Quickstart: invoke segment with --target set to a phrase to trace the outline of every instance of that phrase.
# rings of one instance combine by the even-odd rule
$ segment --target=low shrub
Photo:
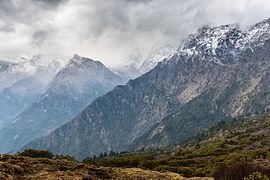
[[[41,150],[29,149],[25,149],[23,152],[19,152],[18,155],[22,156],[26,156],[36,158],[47,158],[52,159],[54,157],[53,153],[52,153],[49,151]]]

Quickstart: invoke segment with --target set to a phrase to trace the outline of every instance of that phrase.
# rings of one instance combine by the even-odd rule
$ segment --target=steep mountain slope
[[[21,63],[10,62],[2,61],[0,63],[0,81],[1,85],[0,90],[1,91],[5,88],[12,85],[14,83],[19,80],[29,76],[30,72],[27,72],[23,70],[23,64],[27,62],[26,61]]]
[[[270,105],[270,82],[269,80],[270,76],[269,72],[270,68],[270,55],[269,51],[270,47],[269,34],[269,30],[262,29],[255,32],[260,32],[256,39],[249,39],[247,48],[243,49],[238,56],[237,63],[231,65],[229,69],[223,74],[220,77],[213,86],[199,96],[194,99],[181,108],[175,113],[163,119],[161,123],[157,124],[145,134],[134,142],[130,147],[131,149],[150,148],[156,148],[176,145],[197,134],[217,121],[224,120],[244,115],[262,113],[269,111]],[[245,34],[243,39],[247,38],[249,33],[253,33],[256,28],[269,27],[269,21],[265,21],[251,28],[251,30]]]
[[[46,137],[37,140],[27,145],[27,147],[49,149],[56,153],[69,153],[80,159],[90,155],[112,151],[124,151],[137,138],[144,134],[134,147],[139,147],[143,146],[154,147],[164,146],[180,142],[188,138],[192,133],[196,133],[210,126],[218,120],[226,119],[227,115],[233,117],[267,107],[269,98],[261,95],[268,92],[269,56],[269,38],[270,31],[269,20],[266,20],[243,32],[235,25],[229,25],[211,28],[205,27],[201,29],[195,34],[187,38],[184,44],[175,55],[159,64],[152,70],[137,79],[129,81],[127,85],[117,87],[112,91],[94,101],[78,116]],[[252,99],[262,107],[249,106]],[[168,118],[161,122],[164,117]],[[166,116],[177,113],[168,117]]]
[[[172,171],[187,177],[198,176],[202,176],[215,177],[215,179],[224,179],[219,177],[221,173],[228,179],[229,175],[240,175],[243,178],[229,178],[230,179],[243,179],[251,173],[255,171],[267,172],[269,178],[270,176],[270,158],[269,154],[270,134],[270,118],[269,114],[264,115],[255,115],[244,117],[234,119],[228,122],[220,122],[211,127],[194,138],[190,139],[183,145],[171,148],[167,148],[146,150],[142,150],[134,152],[111,153],[107,156],[101,156],[94,158],[87,158],[89,159],[84,161],[96,165],[114,167],[142,167],[162,171]],[[240,164],[243,168],[236,168],[234,169],[238,172],[235,174],[233,170],[227,167],[232,165],[236,166]],[[246,164],[248,168],[244,168],[244,167]],[[225,167],[223,169],[219,167]]]
[[[109,91],[116,85],[121,83],[121,78],[114,74],[100,62],[85,58],[75,55],[69,62],[54,78],[50,83],[48,88],[42,96],[28,108],[15,118],[10,125],[0,131],[0,144],[1,142],[0,152],[8,152],[12,150],[17,150],[30,141],[38,137],[45,135],[66,122],[75,116],[97,97],[102,95]]]
[[[0,73],[0,80],[6,78],[1,87],[2,91],[0,91],[0,115],[1,113],[0,122],[0,129],[2,128],[20,113],[28,106],[33,102],[44,92],[46,87],[55,74],[56,74],[61,67],[61,64],[55,59],[45,59],[41,56],[34,56],[32,59],[17,63],[13,63],[7,62],[1,65],[2,69]]]

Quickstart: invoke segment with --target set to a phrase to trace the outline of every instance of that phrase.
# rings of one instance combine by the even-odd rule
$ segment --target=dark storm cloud
[[[147,50],[156,44],[163,43],[169,40],[184,38],[187,34],[194,32],[203,25],[217,26],[218,25],[232,23],[238,23],[243,27],[251,25],[261,20],[268,18],[270,10],[270,0],[169,0],[61,0],[0,0],[0,40],[7,42],[4,44],[0,44],[0,56],[7,56],[11,53],[17,55],[25,54],[29,56],[36,53],[47,54],[53,54],[58,53],[66,55],[70,55],[74,52],[94,58],[103,59],[110,64],[119,63],[121,58],[128,55],[129,52],[138,47]]]

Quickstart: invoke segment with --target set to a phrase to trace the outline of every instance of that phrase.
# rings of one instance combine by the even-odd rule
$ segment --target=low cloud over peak
[[[257,22],[268,18],[270,10],[270,1],[268,0],[203,0],[111,0],[102,1],[96,0],[32,0],[28,1],[20,0],[9,0],[11,1],[0,0],[0,38],[1,42],[6,42],[0,44],[0,57],[23,56],[31,56],[35,54],[64,55],[69,55],[77,52],[82,55],[102,60],[106,64],[112,66],[123,63],[121,61],[135,48],[149,49],[157,44],[174,39],[180,39],[190,33],[194,32],[203,25],[218,26],[216,25],[238,23],[244,28]]]

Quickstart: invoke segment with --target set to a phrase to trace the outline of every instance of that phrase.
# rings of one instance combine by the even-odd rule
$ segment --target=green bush
[[[186,168],[182,168],[178,170],[178,173],[186,177],[193,177],[195,172],[194,171],[192,168],[184,167]]]
[[[36,158],[47,158],[52,159],[54,157],[53,153],[49,152],[51,151],[40,150],[30,149],[26,149],[22,152],[21,152],[17,154],[21,156],[26,156]]]

